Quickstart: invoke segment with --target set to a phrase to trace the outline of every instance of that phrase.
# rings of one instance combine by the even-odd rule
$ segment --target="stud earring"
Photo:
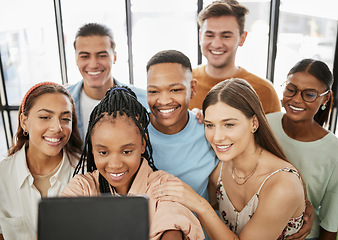
[[[23,135],[26,136],[28,136],[28,131],[27,133],[24,129],[23,131]]]
[[[323,110],[323,112],[326,108],[326,103],[321,106],[321,110]]]
[[[257,129],[258,128],[254,127],[252,132],[255,133]]]

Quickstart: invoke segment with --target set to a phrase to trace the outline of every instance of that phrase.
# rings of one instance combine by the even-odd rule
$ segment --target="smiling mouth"
[[[220,151],[225,151],[229,149],[233,144],[225,145],[217,145],[215,144],[217,150]]]
[[[61,138],[56,138],[44,137],[45,140],[52,143],[56,143],[61,141]]]
[[[159,112],[165,114],[171,113],[172,112],[176,110],[178,108],[174,108],[170,109],[158,109]]]
[[[123,176],[126,172],[127,171],[120,173],[109,173],[113,178],[114,176],[114,178]]]
[[[213,51],[211,50],[210,52],[215,55],[221,55],[225,53],[225,51]]]
[[[289,106],[290,108],[295,111],[304,111],[305,109],[304,108],[300,108],[290,105]]]
[[[100,71],[90,72],[88,70],[87,74],[91,76],[96,76],[103,72],[104,71]]]

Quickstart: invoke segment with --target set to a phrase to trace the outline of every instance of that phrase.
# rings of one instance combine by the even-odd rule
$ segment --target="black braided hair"
[[[127,86],[114,86],[107,91],[105,96],[93,110],[90,116],[88,127],[85,139],[85,145],[80,160],[75,169],[74,175],[80,172],[84,174],[86,168],[87,172],[92,172],[97,169],[92,151],[91,133],[96,123],[105,115],[111,115],[114,119],[119,115],[125,115],[133,119],[133,120],[140,131],[142,137],[146,143],[145,152],[141,155],[147,160],[150,167],[155,171],[157,170],[154,164],[152,153],[152,147],[149,139],[148,126],[150,121],[148,112],[138,100],[135,93]],[[108,181],[99,173],[99,184],[101,193],[110,193],[110,189]],[[115,193],[115,189],[112,185],[111,187]]]

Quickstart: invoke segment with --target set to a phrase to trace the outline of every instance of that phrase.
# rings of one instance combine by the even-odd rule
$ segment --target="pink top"
[[[185,236],[184,239],[204,239],[204,233],[198,220],[189,209],[176,202],[166,201],[160,201],[152,198],[151,194],[154,185],[169,178],[172,175],[160,170],[155,172],[150,168],[146,160],[144,159],[137,174],[127,195],[147,195],[149,200],[150,239],[154,240],[159,239],[166,230],[181,230]],[[77,196],[96,196],[100,194],[98,178],[100,172],[96,170],[93,172],[85,175],[79,174],[74,177],[64,189],[61,195],[70,197]]]
[[[216,193],[220,211],[220,215],[222,220],[229,228],[233,232],[238,236],[242,230],[254,214],[259,202],[259,197],[260,191],[266,181],[273,175],[279,172],[284,171],[296,174],[300,178],[299,174],[294,170],[289,168],[285,168],[277,170],[269,175],[263,182],[260,187],[258,191],[250,200],[246,205],[240,212],[235,209],[227,195],[222,182],[221,177],[223,162],[222,163],[220,173],[218,180],[217,189]],[[289,236],[299,231],[303,224],[303,214],[296,218],[291,218],[279,237],[278,239],[285,239]]]

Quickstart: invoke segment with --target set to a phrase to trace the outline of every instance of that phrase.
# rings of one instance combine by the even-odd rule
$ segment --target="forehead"
[[[109,36],[80,36],[76,38],[76,41],[75,45],[77,53],[78,52],[82,51],[91,52],[98,52],[106,50],[106,51],[111,50],[112,50],[111,45],[111,40]]]
[[[315,77],[307,72],[296,72],[298,73],[291,74],[288,78],[287,83],[291,83],[297,87],[301,89],[308,89],[306,88],[315,89],[326,89],[326,88],[325,84]]]
[[[205,112],[205,120],[215,122],[222,121],[226,119],[235,119],[240,120],[247,119],[245,115],[239,110],[230,106],[227,104],[223,102],[220,101],[215,104],[208,106]]]
[[[72,109],[72,105],[70,100],[69,97],[64,94],[60,93],[46,93],[39,96],[35,99],[31,109],[33,110],[44,109],[49,109],[51,110],[58,109],[61,111],[71,111]]]
[[[97,122],[94,127],[91,135],[93,140],[97,140],[98,141],[106,139],[111,142],[115,141],[115,144],[133,140],[138,139],[141,137],[140,131],[133,120],[130,117],[118,115],[115,119],[110,115],[106,115]]]
[[[186,69],[184,69],[182,65],[177,63],[159,63],[161,64],[156,64],[151,66],[148,71],[147,76],[147,83],[148,87],[153,86],[159,86],[180,85],[178,84],[188,86],[192,79],[192,75],[190,71]]]
[[[239,33],[239,26],[236,17],[232,16],[220,16],[218,17],[211,17],[206,19],[203,23],[202,28],[201,27],[202,32],[208,31],[217,32],[223,32],[227,31],[234,32],[238,31]]]

